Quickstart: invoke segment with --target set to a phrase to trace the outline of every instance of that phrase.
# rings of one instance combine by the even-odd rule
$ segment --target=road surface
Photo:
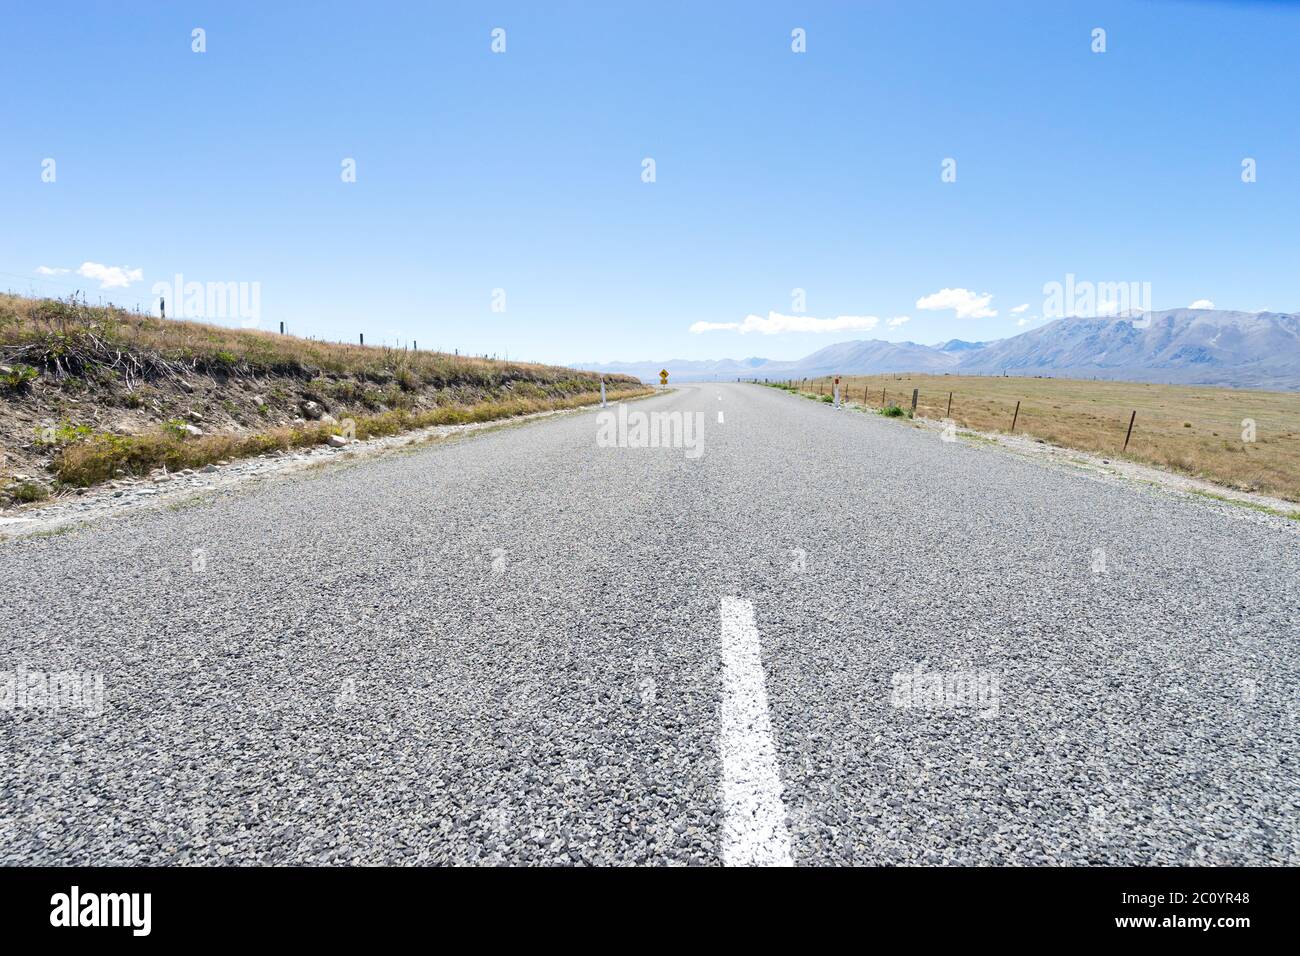
[[[128,863],[1077,864],[1300,863],[1300,777],[1296,689],[1299,684],[1300,526],[1242,509],[1107,480],[757,386],[699,384],[628,405],[628,412],[700,413],[700,448],[600,447],[596,410],[534,422],[55,535],[0,544],[0,673],[100,675],[102,714],[88,693],[56,710],[32,696],[0,715],[0,864]]]

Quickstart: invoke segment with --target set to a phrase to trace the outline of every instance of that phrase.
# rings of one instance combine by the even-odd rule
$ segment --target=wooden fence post
[[[914,418],[918,400],[919,388],[914,388],[911,403],[911,410]]]
[[[1018,418],[1018,414],[1021,402],[1018,400],[1016,404],[1016,407],[1011,428],[1011,432],[1014,433],[1016,425]]]
[[[1127,432],[1122,452],[1126,451],[1133,429],[1136,414],[1136,410],[1133,410]]]
[[[950,418],[951,414],[952,400],[953,394],[950,390],[950,392],[947,409],[946,418]]]

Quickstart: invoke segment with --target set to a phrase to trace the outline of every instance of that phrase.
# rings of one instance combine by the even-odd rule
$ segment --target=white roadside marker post
[[[600,393],[601,397],[600,401],[601,407],[606,407],[606,389],[604,381],[602,376],[600,387]]]

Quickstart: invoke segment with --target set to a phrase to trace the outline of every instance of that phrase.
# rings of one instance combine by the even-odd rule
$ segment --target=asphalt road
[[[755,386],[701,384],[630,405],[629,412],[701,412],[702,448],[599,447],[596,411],[549,419],[57,535],[0,544],[0,672],[101,674],[102,714],[92,693],[52,711],[37,682],[0,717],[0,864],[238,863],[1089,864],[1300,863],[1300,625],[1300,526],[1240,509],[1105,480]]]

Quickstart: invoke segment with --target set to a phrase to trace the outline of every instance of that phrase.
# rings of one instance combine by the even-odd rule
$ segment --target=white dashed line
[[[723,412],[719,409],[718,416],[718,423],[723,425],[724,419]]]
[[[782,789],[771,730],[761,653],[761,639],[756,626],[752,601],[724,596],[721,600],[722,698],[720,709],[720,753],[722,761],[722,857],[727,866],[793,866],[782,795]]]

